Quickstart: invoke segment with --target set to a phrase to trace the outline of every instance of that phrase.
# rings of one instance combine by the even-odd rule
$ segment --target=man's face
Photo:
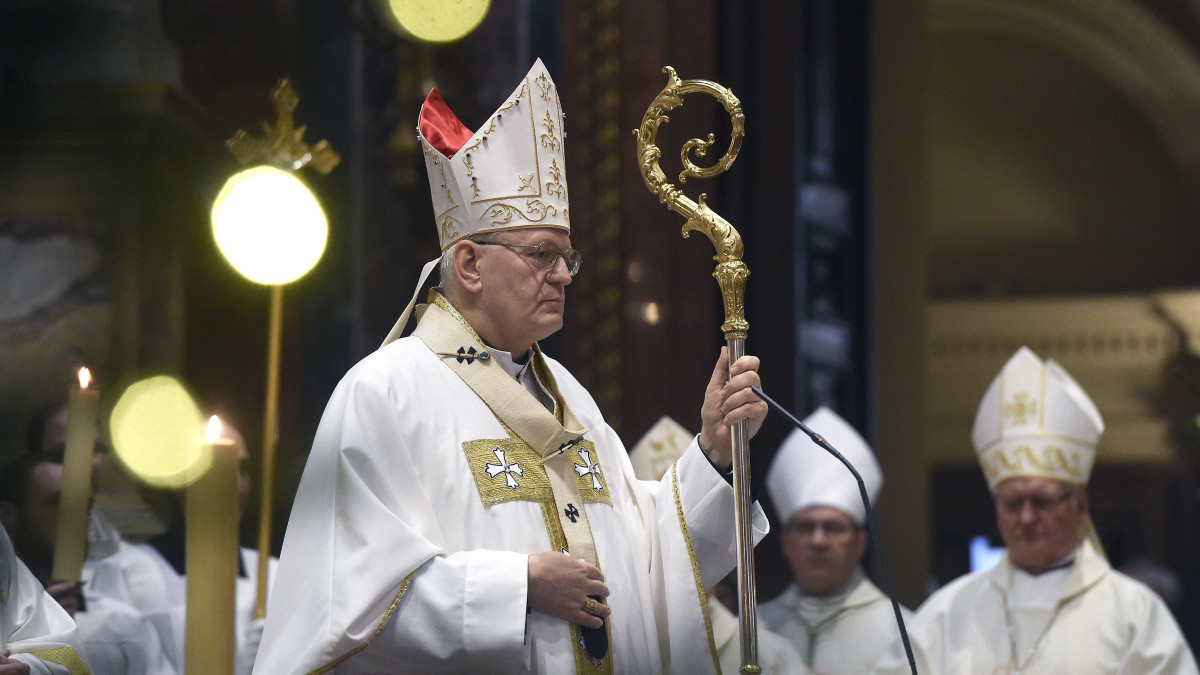
[[[492,335],[485,336],[498,348],[520,355],[533,343],[549,336],[562,327],[565,302],[565,287],[572,279],[561,256],[550,269],[539,269],[531,256],[533,249],[513,248],[502,246],[477,246],[480,257],[478,264],[482,286],[480,301],[492,327]],[[504,232],[497,241],[508,244],[535,245],[546,240],[562,251],[571,247],[569,233],[555,228],[536,228]]]
[[[62,482],[63,465],[51,462],[42,462],[35,467],[31,473],[24,503],[5,509],[4,526],[8,531],[18,555],[31,567],[47,575],[51,571],[57,526],[59,496]]]
[[[857,527],[853,520],[842,511],[833,507],[815,506],[795,512],[781,536],[782,550],[800,590],[807,595],[822,596],[835,592],[849,582],[859,561],[866,551],[867,533]]]
[[[1081,489],[1056,480],[1038,477],[1018,477],[1005,480],[997,486],[994,495],[999,529],[1014,566],[1030,572],[1039,572],[1068,556],[1078,545],[1079,531],[1087,515],[1087,494]]]

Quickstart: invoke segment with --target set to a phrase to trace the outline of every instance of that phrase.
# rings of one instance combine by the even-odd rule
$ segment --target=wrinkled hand
[[[742,420],[748,420],[748,437],[753,437],[761,427],[768,411],[767,405],[750,389],[751,385],[762,387],[758,372],[760,360],[753,356],[743,356],[730,366],[727,346],[722,348],[707,388],[701,410],[702,426],[699,442],[701,448],[715,465],[726,470],[732,462],[731,426]]]
[[[74,582],[55,582],[47,586],[45,590],[73,619],[79,607],[78,583]]]
[[[0,651],[0,675],[27,675],[31,672],[28,664],[8,658],[11,654],[11,650]]]
[[[589,595],[608,597],[609,591],[603,580],[603,575],[596,566],[553,550],[530,554],[528,564],[528,602],[532,608],[546,614],[586,627],[598,628],[603,625],[602,618],[611,615],[611,608],[601,603],[593,615],[584,610]]]

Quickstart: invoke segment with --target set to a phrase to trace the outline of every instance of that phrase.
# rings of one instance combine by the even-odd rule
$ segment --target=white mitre
[[[1027,347],[1021,347],[1007,362],[985,392],[975,418],[972,440],[979,461],[991,490],[1008,478],[1029,476],[1050,478],[1081,486],[1087,485],[1104,423],[1096,406],[1083,390],[1059,364],[1052,360],[1044,362]]]
[[[510,96],[477,131],[470,132],[444,102],[435,87],[423,104],[418,124],[418,138],[423,148],[441,249],[446,252],[456,241],[473,234],[529,227],[554,227],[570,231],[565,165],[563,115],[557,89],[539,58]]]
[[[646,432],[628,454],[636,477],[643,480],[659,480],[689,446],[695,435],[665,414]]]
[[[845,465],[818,445],[801,430],[796,428],[785,440],[775,455],[766,477],[766,486],[781,523],[785,525],[797,511],[816,506],[834,507],[845,513],[861,527],[866,523],[866,513],[856,479]],[[853,427],[830,409],[821,406],[804,420],[804,425],[819,434],[851,463],[861,476],[871,502],[875,501],[883,482],[882,471],[869,445]]]
[[[473,133],[450,109],[435,87],[429,93],[420,111],[417,132],[425,159],[440,247],[443,254],[461,239],[476,234],[525,228],[548,227],[570,231],[567,187],[565,173],[565,140],[564,119],[557,88],[539,58],[503,104]],[[424,264],[411,300],[382,344],[386,345],[402,335],[419,293],[439,259]]]

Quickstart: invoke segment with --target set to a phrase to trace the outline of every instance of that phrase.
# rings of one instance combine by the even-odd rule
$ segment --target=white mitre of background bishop
[[[539,58],[511,95],[472,135],[433,89],[421,110],[418,132],[426,163],[440,245],[443,252],[462,238],[473,234],[529,227],[553,227],[570,230],[564,147],[564,118],[556,86]]]
[[[1027,347],[1021,347],[1007,362],[985,392],[975,418],[972,439],[977,456],[991,490],[1007,478],[1029,476],[1050,478],[1081,486],[1088,482],[1094,461],[1097,445],[1104,428],[1103,420],[1094,403],[1070,375],[1052,359],[1044,362]]]
[[[659,480],[671,466],[681,457],[695,436],[670,417],[664,415],[646,432],[628,454],[636,477],[643,480]]]
[[[817,445],[801,429],[795,429],[785,440],[775,455],[767,475],[766,486],[781,523],[785,526],[795,513],[809,507],[824,506],[836,508],[844,512],[860,526],[866,522],[866,511],[862,501],[857,481],[847,467],[825,450]],[[874,503],[883,483],[882,471],[869,445],[851,425],[827,407],[820,407],[804,420],[804,425],[822,436],[851,463],[861,476],[870,500]]]

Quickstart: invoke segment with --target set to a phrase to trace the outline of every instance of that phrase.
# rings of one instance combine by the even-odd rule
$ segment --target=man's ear
[[[464,291],[470,293],[478,293],[482,287],[481,275],[478,267],[480,248],[473,242],[462,240],[455,244],[452,254],[453,271],[457,279],[459,287]]]

